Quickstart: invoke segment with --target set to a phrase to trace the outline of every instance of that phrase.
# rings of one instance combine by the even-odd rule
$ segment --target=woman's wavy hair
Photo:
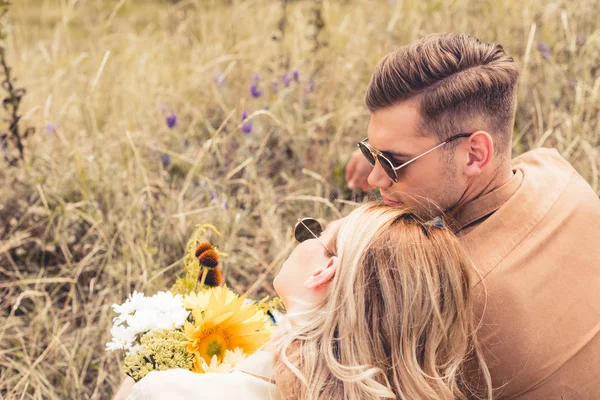
[[[474,269],[455,236],[448,230],[424,223],[408,211],[376,203],[367,203],[351,213],[344,221],[335,240],[330,244],[338,254],[339,264],[324,301],[302,317],[303,324],[290,325],[274,343],[276,351],[275,380],[283,399],[351,399],[359,400],[384,398],[449,400],[473,398],[491,399],[491,379],[479,348],[471,292]],[[478,379],[476,391],[469,379],[475,372]]]

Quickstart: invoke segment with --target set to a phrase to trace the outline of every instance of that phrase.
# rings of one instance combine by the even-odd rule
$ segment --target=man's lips
[[[393,206],[397,206],[402,205],[402,202],[392,199],[388,197],[383,194],[381,194],[383,199],[383,201],[386,205]]]

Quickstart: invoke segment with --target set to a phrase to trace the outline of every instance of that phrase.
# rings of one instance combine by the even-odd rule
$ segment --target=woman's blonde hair
[[[306,399],[371,399],[388,398],[411,399],[442,399],[491,398],[491,380],[478,347],[470,287],[472,266],[457,240],[450,231],[425,224],[407,211],[370,202],[347,216],[331,246],[337,249],[339,264],[324,301],[304,317],[302,325],[292,326],[275,341],[276,357],[275,380],[283,398]],[[483,379],[485,390],[474,393],[466,375],[467,369],[472,373],[474,368]]]

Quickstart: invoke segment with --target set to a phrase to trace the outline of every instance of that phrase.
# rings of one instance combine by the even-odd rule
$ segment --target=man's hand
[[[367,179],[373,168],[364,157],[359,149],[356,149],[352,154],[346,168],[346,181],[349,189],[361,188],[364,192],[370,189]]]

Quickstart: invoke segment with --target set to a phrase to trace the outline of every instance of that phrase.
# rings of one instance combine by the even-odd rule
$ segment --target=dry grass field
[[[428,0],[420,2],[397,0],[180,0],[14,0],[5,20],[3,45],[18,86],[28,89],[21,105],[21,126],[37,129],[26,142],[25,161],[13,167],[0,160],[0,399],[109,399],[122,379],[120,355],[104,352],[113,316],[110,304],[122,301],[133,289],[151,294],[171,284],[180,268],[186,241],[198,223],[213,223],[223,235],[210,239],[228,255],[223,271],[230,287],[255,297],[273,293],[270,281],[293,246],[292,228],[298,216],[314,216],[330,220],[346,213],[366,195],[347,191],[344,182],[344,165],[356,142],[366,136],[368,114],[362,98],[373,67],[384,54],[427,33],[453,31],[472,33],[487,41],[500,42],[521,64],[518,113],[514,131],[515,155],[539,146],[556,147],[599,192],[600,132],[600,2],[593,0]]]

